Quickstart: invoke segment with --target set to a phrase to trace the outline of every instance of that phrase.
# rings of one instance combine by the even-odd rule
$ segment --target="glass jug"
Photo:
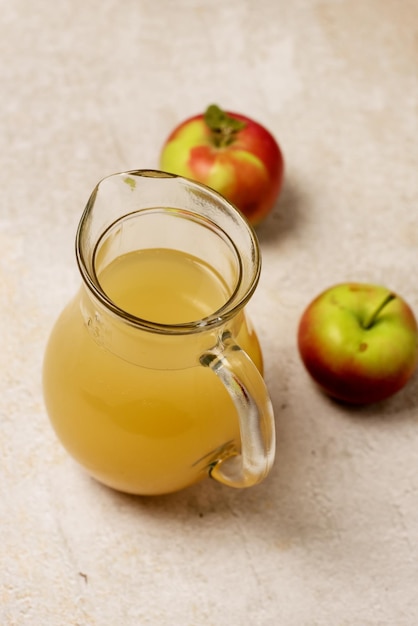
[[[52,331],[45,353],[43,375],[44,397],[48,415],[58,437],[69,453],[97,480],[120,491],[143,495],[166,493],[182,489],[208,476],[233,487],[248,487],[260,482],[268,473],[274,460],[275,440],[272,406],[262,375],[262,357],[257,337],[243,309],[257,286],[260,270],[260,255],[256,236],[244,217],[219,194],[192,181],[158,171],[138,170],[105,177],[94,189],[81,218],[76,237],[76,256],[83,283],[78,293],[61,314]]]

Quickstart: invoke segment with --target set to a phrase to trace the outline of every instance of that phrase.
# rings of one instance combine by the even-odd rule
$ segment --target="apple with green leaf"
[[[333,286],[318,295],[308,306],[302,315],[298,329],[298,346],[301,359],[312,378],[326,393],[338,400],[351,404],[365,404],[384,400],[404,387],[415,371],[418,361],[418,334],[417,321],[411,308],[403,298],[382,286],[359,283],[348,283]]]
[[[189,178],[215,189],[236,206],[247,218],[253,226],[261,222],[273,208],[282,186],[284,167],[283,155],[278,144],[270,132],[259,123],[241,114],[223,111],[216,105],[210,105],[204,114],[195,115],[179,124],[170,134],[164,143],[160,157],[160,169],[172,173]]]

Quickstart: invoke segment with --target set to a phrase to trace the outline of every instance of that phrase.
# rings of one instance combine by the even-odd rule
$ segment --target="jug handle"
[[[238,413],[241,442],[241,454],[235,453],[213,463],[209,474],[218,481],[226,485],[239,488],[252,486],[262,481],[268,474],[274,461],[275,451],[275,431],[273,409],[264,379],[248,355],[233,340],[230,333],[224,333],[221,345],[202,355],[200,361],[203,366],[210,367],[223,383],[234,403]]]

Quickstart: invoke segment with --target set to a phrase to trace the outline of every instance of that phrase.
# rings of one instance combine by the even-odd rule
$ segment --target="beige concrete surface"
[[[416,0],[211,0],[129,0],[51,1],[0,0],[0,625],[6,626],[416,626],[418,615],[418,377],[390,401],[354,411],[330,402],[310,383],[296,352],[296,332],[299,316],[312,297],[335,282],[357,280],[383,283],[402,294],[418,313],[418,147],[418,6]],[[208,481],[175,495],[146,499],[112,492],[91,480],[66,454],[52,432],[43,406],[40,377],[43,350],[55,317],[80,284],[73,249],[76,226],[91,190],[101,177],[120,170],[157,166],[160,147],[170,129],[186,116],[202,111],[210,101],[251,116],[266,125],[280,142],[286,159],[286,181],[279,203],[258,231],[264,262],[262,280],[249,308],[264,350],[267,383],[272,394],[277,426],[277,460],[270,476],[261,486],[241,492]]]

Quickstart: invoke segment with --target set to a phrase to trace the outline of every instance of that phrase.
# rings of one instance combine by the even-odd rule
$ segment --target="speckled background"
[[[295,350],[298,318],[313,295],[337,281],[358,280],[383,283],[402,294],[418,312],[417,254],[418,246],[418,70],[418,6],[415,0],[274,0],[188,0],[58,1],[0,0],[0,368],[0,623],[5,626],[243,626],[415,626],[418,622],[418,378],[388,402],[353,411],[327,400],[309,381]],[[269,478],[257,488],[238,492],[208,481],[176,495],[147,499],[115,493],[90,480],[65,453],[52,432],[43,406],[40,379],[43,350],[54,319],[80,283],[74,256],[74,233],[84,205],[95,183],[107,174],[126,169],[157,166],[161,143],[175,124],[214,101],[260,120],[278,138],[286,159],[286,181],[279,203],[258,231],[264,263],[260,285],[249,306],[263,346],[267,381],[276,411],[277,461]]]

